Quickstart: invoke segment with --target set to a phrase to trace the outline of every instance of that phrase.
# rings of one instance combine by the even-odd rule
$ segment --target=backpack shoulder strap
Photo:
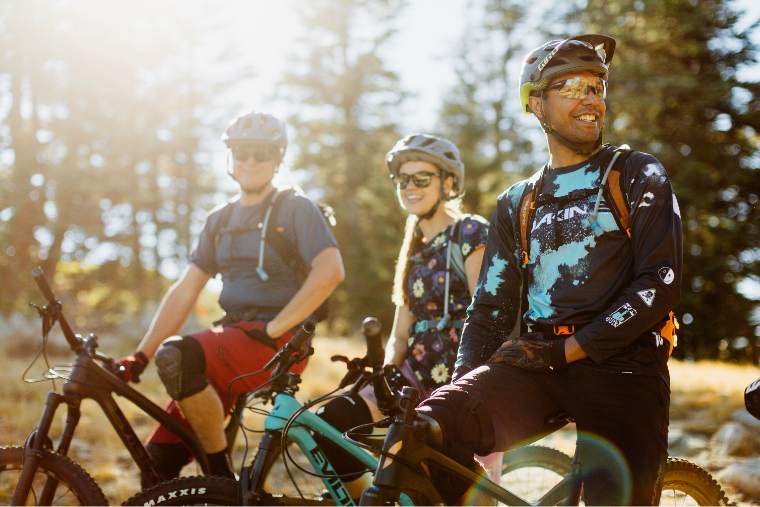
[[[621,228],[630,236],[629,209],[626,194],[621,183],[621,178],[625,164],[632,150],[628,149],[626,145],[614,151],[620,152],[620,162],[613,165],[610,169],[607,179],[607,184],[606,189],[608,193],[610,209],[617,220]]]
[[[283,203],[295,194],[294,189],[284,189],[278,193],[272,205],[272,211],[270,215],[270,222],[269,229],[274,223],[274,229],[267,231],[267,237],[266,242],[271,246],[286,265],[290,266],[297,271],[305,268],[308,272],[308,267],[298,251],[297,247],[284,232],[277,228],[277,220],[279,212]]]
[[[464,259],[461,248],[460,239],[460,235],[462,220],[470,215],[465,215],[455,223],[452,235],[451,256],[451,268],[460,280],[464,281],[465,285],[468,285]]]
[[[520,256],[524,265],[529,264],[529,243],[530,229],[536,209],[535,203],[539,189],[543,176],[543,168],[542,174],[536,182],[532,185],[526,185],[521,198],[519,211],[521,248]]]
[[[213,238],[215,251],[217,249],[223,232],[229,223],[233,210],[235,204],[238,200],[233,200],[220,207],[219,212],[219,217],[213,227]]]

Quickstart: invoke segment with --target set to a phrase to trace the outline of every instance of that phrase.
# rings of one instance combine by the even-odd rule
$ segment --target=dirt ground
[[[743,388],[760,375],[759,368],[710,362],[690,363],[671,361],[672,390],[671,427],[709,436],[737,409],[743,407]],[[118,504],[139,491],[139,475],[136,467],[104,415],[90,399],[82,404],[83,413],[69,456],[84,467],[102,488],[111,504]],[[3,350],[12,352],[0,355],[0,446],[22,445],[29,432],[37,425],[47,391],[52,387],[50,381],[35,383],[22,383],[21,376],[33,357],[28,349],[14,350],[4,338]],[[343,338],[317,338],[314,342],[316,352],[304,374],[302,386],[297,398],[302,401],[313,399],[336,386],[346,370],[344,364],[330,362],[330,355],[343,354],[350,358],[365,355],[363,340]],[[154,426],[153,420],[127,401],[117,397],[117,401],[141,439],[145,439]],[[168,398],[152,366],[136,388],[161,406]],[[538,442],[572,455],[575,442],[574,428],[568,427]],[[268,483],[269,490],[294,495],[295,491],[283,465],[278,463]],[[247,412],[244,424],[255,432],[248,433],[247,462],[253,456],[259,437],[255,430],[263,429],[263,416]],[[320,481],[290,466],[293,476],[303,492],[317,492],[323,489]],[[245,438],[239,433],[233,456],[236,467],[241,465],[246,449]],[[72,354],[58,345],[50,363],[59,365],[71,362]],[[104,341],[104,351],[118,357],[125,352],[125,345]],[[57,437],[66,414],[60,409],[50,435]],[[711,462],[708,458],[694,461],[713,472],[726,464]],[[27,376],[39,377],[44,369],[44,362],[39,361]],[[201,471],[192,463],[184,469],[183,475],[196,475]],[[293,454],[303,467],[307,461],[294,450]],[[746,503],[734,491],[732,501]],[[58,381],[55,386],[59,391],[62,383]]]

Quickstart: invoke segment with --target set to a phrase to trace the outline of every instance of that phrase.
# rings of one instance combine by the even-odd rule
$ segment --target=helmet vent
[[[452,160],[456,160],[456,157],[453,152],[449,151],[447,151],[443,153],[446,157]]]
[[[272,137],[276,137],[280,135],[280,131],[277,127],[270,129],[269,133],[267,134]]]
[[[533,64],[538,58],[539,57],[531,56],[525,60],[528,65]]]
[[[418,136],[412,136],[407,139],[405,144],[408,146],[411,145],[416,138]]]
[[[587,55],[580,55],[579,58],[585,61],[592,61],[594,60],[594,56],[586,54]]]
[[[563,65],[569,64],[569,60],[559,57],[555,57],[547,63],[546,68]]]
[[[252,126],[252,122],[253,124],[252,118],[247,118],[245,121],[243,129],[250,129]]]
[[[425,147],[436,142],[436,139],[430,138],[429,138],[425,140],[418,146],[422,147]]]

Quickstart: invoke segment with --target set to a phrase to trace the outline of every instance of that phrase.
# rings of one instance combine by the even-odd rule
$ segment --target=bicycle
[[[83,399],[93,399],[103,411],[149,485],[156,485],[164,480],[156,470],[150,457],[131,425],[113,398],[113,393],[127,399],[179,437],[191,450],[204,474],[209,472],[208,460],[196,435],[157,405],[127,384],[118,376],[122,369],[112,358],[98,351],[98,337],[91,333],[85,339],[73,332],[62,312],[62,304],[56,297],[40,268],[35,268],[32,273],[39,288],[49,303],[43,307],[36,307],[43,321],[43,352],[51,329],[58,321],[65,338],[76,356],[74,363],[69,367],[49,367],[46,379],[64,379],[61,395],[54,390],[49,392],[38,426],[28,437],[23,447],[0,447],[0,503],[7,504],[8,498],[12,493],[11,505],[25,505],[30,499],[39,505],[50,505],[54,502],[73,503],[84,505],[107,505],[107,500],[99,486],[84,469],[66,456],[81,415],[80,406]],[[67,405],[67,416],[55,450],[49,433],[56,411],[63,404]],[[238,417],[232,417],[225,430],[230,447],[234,441],[238,430]],[[307,323],[299,334],[299,340],[306,340],[313,331],[313,324]],[[245,400],[241,399],[232,411],[240,413]],[[61,494],[56,494],[61,483],[68,489]],[[9,472],[16,472],[18,476],[9,476]]]
[[[299,361],[297,356],[282,359],[273,372],[270,388],[252,392],[250,399],[272,400],[273,407],[264,422],[265,431],[257,453],[250,466],[242,468],[239,482],[215,477],[186,477],[165,482],[135,495],[124,503],[121,507],[142,507],[160,504],[164,507],[184,505],[207,504],[230,506],[262,504],[267,505],[303,505],[305,499],[270,494],[262,488],[278,455],[284,450],[283,443],[286,436],[301,449],[321,479],[327,493],[313,495],[305,501],[308,506],[355,506],[356,502],[348,496],[343,478],[336,474],[333,466],[324,455],[311,433],[315,432],[336,445],[365,465],[368,471],[374,471],[378,460],[371,454],[346,442],[338,431],[305,409],[321,400],[302,405],[294,397],[301,379],[299,375],[291,373],[285,378],[284,373]],[[345,361],[348,370],[338,389],[352,385],[355,393],[369,382],[373,384],[381,411],[393,415],[398,409],[396,398],[390,391],[383,379],[387,371],[382,367],[383,357],[379,322],[373,319],[366,319],[363,326],[363,333],[367,342],[367,356],[350,360],[341,356],[334,356],[333,360]],[[523,460],[524,448],[505,454],[504,469],[509,473],[524,466],[532,466],[535,462]],[[411,500],[403,496],[399,501],[403,507],[411,507]],[[553,452],[568,457],[552,449],[529,447],[530,450]]]
[[[443,500],[425,470],[423,463],[434,463],[447,472],[472,484],[481,492],[493,499],[508,505],[578,505],[581,498],[582,486],[578,449],[567,467],[565,458],[557,459],[558,452],[548,461],[540,461],[542,468],[554,467],[563,478],[536,501],[532,503],[455,462],[421,441],[415,434],[416,407],[420,401],[418,392],[412,388],[405,387],[399,402],[399,412],[389,424],[372,486],[363,492],[359,505],[392,505],[403,494],[412,495],[427,505],[444,505]],[[699,505],[727,505],[727,499],[721,488],[708,472],[684,460],[669,460],[663,489],[679,493],[671,498],[680,501],[689,498]],[[356,445],[363,445],[350,430],[345,436]],[[524,455],[527,460],[533,458],[528,450]],[[568,417],[563,414],[556,419]]]

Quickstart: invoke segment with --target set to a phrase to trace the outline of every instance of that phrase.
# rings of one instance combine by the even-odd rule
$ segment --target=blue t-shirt
[[[227,205],[219,206],[210,212],[196,248],[191,254],[190,261],[207,273],[214,275],[221,272],[223,285],[219,301],[222,308],[229,314],[255,308],[279,311],[289,302],[299,289],[303,281],[292,267],[283,261],[277,253],[269,244],[265,245],[263,268],[268,276],[268,281],[263,281],[256,272],[263,222],[270,200],[271,195],[260,203],[252,206],[244,206],[235,201],[227,226],[222,225],[219,230],[237,229],[242,232],[221,234],[216,245],[215,228],[222,215],[221,210]],[[283,199],[276,217],[276,221],[269,220],[267,237],[277,233],[284,233],[289,243],[297,246],[298,254],[309,267],[315,257],[326,248],[338,245],[318,206],[305,196],[288,192],[277,199]]]

